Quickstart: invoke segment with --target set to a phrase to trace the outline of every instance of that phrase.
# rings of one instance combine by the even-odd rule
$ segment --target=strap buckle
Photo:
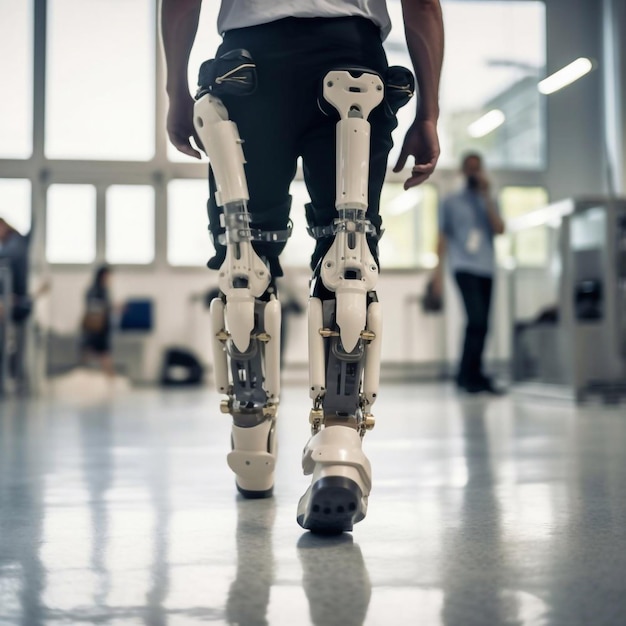
[[[272,243],[280,243],[285,242],[291,237],[293,229],[293,224],[290,219],[286,229],[281,230],[275,230],[271,231],[248,227],[242,227],[237,230],[237,236],[243,240],[255,242]],[[225,246],[228,243],[226,233],[222,233],[217,236],[218,243]]]
[[[368,219],[355,221],[338,218],[331,225],[321,226],[310,226],[306,229],[308,233],[312,238],[317,239],[333,236],[341,232],[355,233],[356,232],[363,233],[367,235],[375,235],[378,240],[382,236],[383,230],[377,233],[376,229]]]

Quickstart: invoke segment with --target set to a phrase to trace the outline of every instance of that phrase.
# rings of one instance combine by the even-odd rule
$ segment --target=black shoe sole
[[[273,487],[269,488],[268,490],[258,491],[247,490],[242,488],[236,483],[237,490],[244,498],[249,499],[262,499],[272,497],[273,493]]]
[[[362,491],[356,482],[344,477],[326,477],[319,480],[312,486],[308,510],[306,513],[297,517],[298,524],[313,533],[324,534],[335,534],[352,531],[354,523],[363,518],[361,509]]]

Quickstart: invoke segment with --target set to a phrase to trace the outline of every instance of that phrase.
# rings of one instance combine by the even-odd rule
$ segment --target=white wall
[[[425,290],[428,272],[414,272],[382,272],[377,290],[384,309],[384,341],[382,355],[384,367],[407,366],[415,372],[429,375],[436,374],[444,362],[454,364],[457,358],[464,325],[463,313],[456,288],[447,280],[445,315],[424,314],[419,299]],[[120,303],[129,298],[148,297],[154,300],[154,330],[146,340],[146,380],[157,381],[164,349],[171,346],[189,347],[207,364],[211,363],[208,313],[201,303],[189,301],[192,295],[205,291],[216,285],[215,273],[210,271],[181,269],[134,271],[125,269],[115,272],[113,278],[113,298]],[[91,279],[91,272],[84,270],[59,269],[50,274],[51,291],[40,308],[52,332],[64,335],[77,334],[83,309],[84,295]],[[505,272],[501,272],[494,295],[493,330],[489,344],[488,358],[500,361],[506,359],[510,353],[509,340],[508,303]],[[286,359],[287,365],[303,371],[308,363],[306,314],[298,317],[290,317]],[[308,296],[308,274],[304,269],[289,274],[289,286],[304,307]]]
[[[114,299],[120,303],[129,298],[146,297],[153,298],[155,327],[147,343],[150,379],[157,379],[163,349],[173,345],[189,347],[199,354],[203,361],[210,362],[208,313],[200,302],[192,303],[189,298],[216,285],[215,272],[196,270],[168,270],[141,271],[123,270],[114,273],[113,282]],[[383,349],[383,360],[388,363],[427,363],[440,362],[444,356],[444,334],[441,316],[424,316],[415,298],[424,290],[426,273],[413,274],[384,274],[381,278],[378,291],[385,310],[385,341]],[[85,293],[91,279],[91,272],[62,269],[51,273],[51,290],[44,307],[51,331],[67,335],[76,333],[80,323]],[[308,359],[306,315],[290,317],[286,359],[288,364],[305,368]],[[306,271],[297,271],[290,276],[290,287],[302,305],[306,306],[308,294],[308,275]]]

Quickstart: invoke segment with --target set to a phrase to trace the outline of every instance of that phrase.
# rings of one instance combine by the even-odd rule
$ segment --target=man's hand
[[[443,272],[440,266],[434,270],[431,278],[432,282],[432,292],[433,296],[439,299],[443,299]]]
[[[404,168],[408,156],[413,156],[415,160],[411,175],[404,183],[405,190],[425,182],[433,172],[437,163],[440,153],[439,141],[435,122],[426,120],[415,120],[406,134],[398,160],[392,171],[399,172]]]
[[[481,170],[475,175],[478,183],[478,191],[486,197],[490,196],[491,185],[489,180],[483,170]]]
[[[201,158],[200,152],[193,147],[190,141],[192,136],[198,146],[203,147],[196,133],[193,123],[193,113],[194,101],[190,94],[186,93],[175,97],[171,95],[167,119],[167,130],[170,141],[179,151],[192,157],[199,159]]]

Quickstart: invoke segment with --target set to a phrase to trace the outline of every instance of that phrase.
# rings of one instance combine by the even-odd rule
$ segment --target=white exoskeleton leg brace
[[[383,100],[384,88],[382,80],[377,74],[363,73],[356,78],[350,71],[337,70],[327,74],[324,80],[324,97],[339,111],[340,119],[337,125],[337,176],[336,205],[338,216],[333,225],[334,242],[322,261],[320,277],[323,286],[335,296],[329,304],[314,296],[309,302],[310,394],[315,404],[311,419],[314,433],[321,427],[325,418],[334,415],[355,417],[361,434],[375,423],[369,412],[378,395],[382,322],[381,308],[374,291],[378,277],[378,268],[367,243],[367,234],[375,235],[374,229],[367,219],[370,140],[370,125],[367,119],[371,112]]]
[[[371,484],[370,463],[361,448],[361,437],[375,424],[370,409],[378,394],[382,321],[380,305],[374,292],[379,270],[367,242],[367,235],[376,235],[373,225],[367,220],[370,143],[369,113],[383,100],[384,86],[379,75],[363,71],[335,70],[324,76],[324,98],[338,110],[340,119],[337,125],[337,172],[336,207],[339,214],[331,227],[318,229],[320,236],[334,235],[334,241],[322,260],[319,275],[314,275],[309,303],[310,395],[314,402],[310,417],[313,435],[305,447],[302,462],[304,473],[312,475],[311,485],[299,502],[297,520],[300,525],[315,532],[339,532],[349,530],[365,517]]]
[[[208,155],[217,186],[216,201],[223,209],[224,242],[227,248],[226,258],[219,272],[219,287],[224,297],[213,300],[210,307],[213,341],[214,371],[217,390],[229,397],[222,402],[222,411],[233,416],[233,447],[227,462],[237,476],[238,489],[245,495],[252,497],[269,494],[272,488],[275,459],[275,420],[280,390],[280,340],[281,306],[271,285],[270,269],[252,248],[254,237],[247,206],[249,198],[244,169],[245,158],[236,124],[229,119],[227,111],[220,99],[209,93],[198,98],[194,108],[194,125]]]

